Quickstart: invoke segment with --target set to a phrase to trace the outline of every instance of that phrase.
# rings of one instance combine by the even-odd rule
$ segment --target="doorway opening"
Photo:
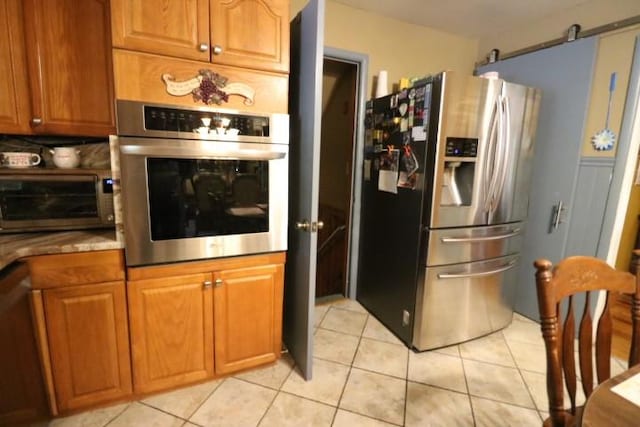
[[[355,289],[351,289],[350,280],[355,272],[353,266],[357,256],[357,244],[354,245],[359,225],[359,149],[362,138],[362,114],[364,106],[364,83],[366,79],[366,56],[326,47],[323,62],[322,106],[318,216],[325,226],[318,233],[316,281],[316,300],[355,296]]]

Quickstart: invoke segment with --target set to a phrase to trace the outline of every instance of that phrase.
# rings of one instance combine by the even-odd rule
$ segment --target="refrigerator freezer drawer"
[[[418,285],[418,289],[414,328],[413,345],[417,350],[427,350],[463,342],[496,331],[508,325],[512,319],[517,274],[518,255],[514,255],[486,261],[426,268],[424,281]]]
[[[523,230],[523,223],[514,223],[491,226],[481,226],[461,228],[429,230],[429,237],[427,255],[425,262],[427,266],[445,265],[491,259],[520,252]]]

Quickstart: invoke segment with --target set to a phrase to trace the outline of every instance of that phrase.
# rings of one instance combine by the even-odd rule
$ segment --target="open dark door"
[[[315,297],[319,179],[323,52],[325,0],[311,0],[291,23],[291,65],[289,103],[291,130],[290,134],[288,259],[286,264],[283,338],[293,358],[307,380],[312,378],[313,315]]]

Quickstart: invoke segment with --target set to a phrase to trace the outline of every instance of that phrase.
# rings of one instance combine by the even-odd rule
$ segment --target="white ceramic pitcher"
[[[49,150],[53,157],[53,161],[57,168],[76,168],[80,163],[80,151],[73,147],[56,147],[52,150]]]

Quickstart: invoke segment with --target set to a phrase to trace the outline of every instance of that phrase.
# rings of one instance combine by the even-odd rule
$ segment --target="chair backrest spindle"
[[[540,259],[535,262],[536,272],[536,281],[542,333],[544,339],[547,363],[547,386],[550,417],[544,424],[556,427],[568,425],[582,408],[576,408],[577,380],[575,353],[576,327],[576,309],[573,304],[580,302],[573,297],[578,294],[584,294],[584,307],[581,311],[577,335],[578,345],[578,367],[585,397],[591,396],[594,386],[594,357],[597,384],[609,378],[611,374],[612,319],[610,309],[610,292],[633,293],[632,314],[632,345],[629,360],[631,366],[640,362],[640,270],[636,278],[628,272],[617,271],[601,260],[591,257],[577,256],[567,258],[553,267],[551,261]],[[594,325],[592,304],[597,302],[600,290],[605,292],[605,304],[596,324]],[[570,407],[566,408],[564,404],[564,386],[570,399]],[[563,317],[563,306],[566,312]]]

